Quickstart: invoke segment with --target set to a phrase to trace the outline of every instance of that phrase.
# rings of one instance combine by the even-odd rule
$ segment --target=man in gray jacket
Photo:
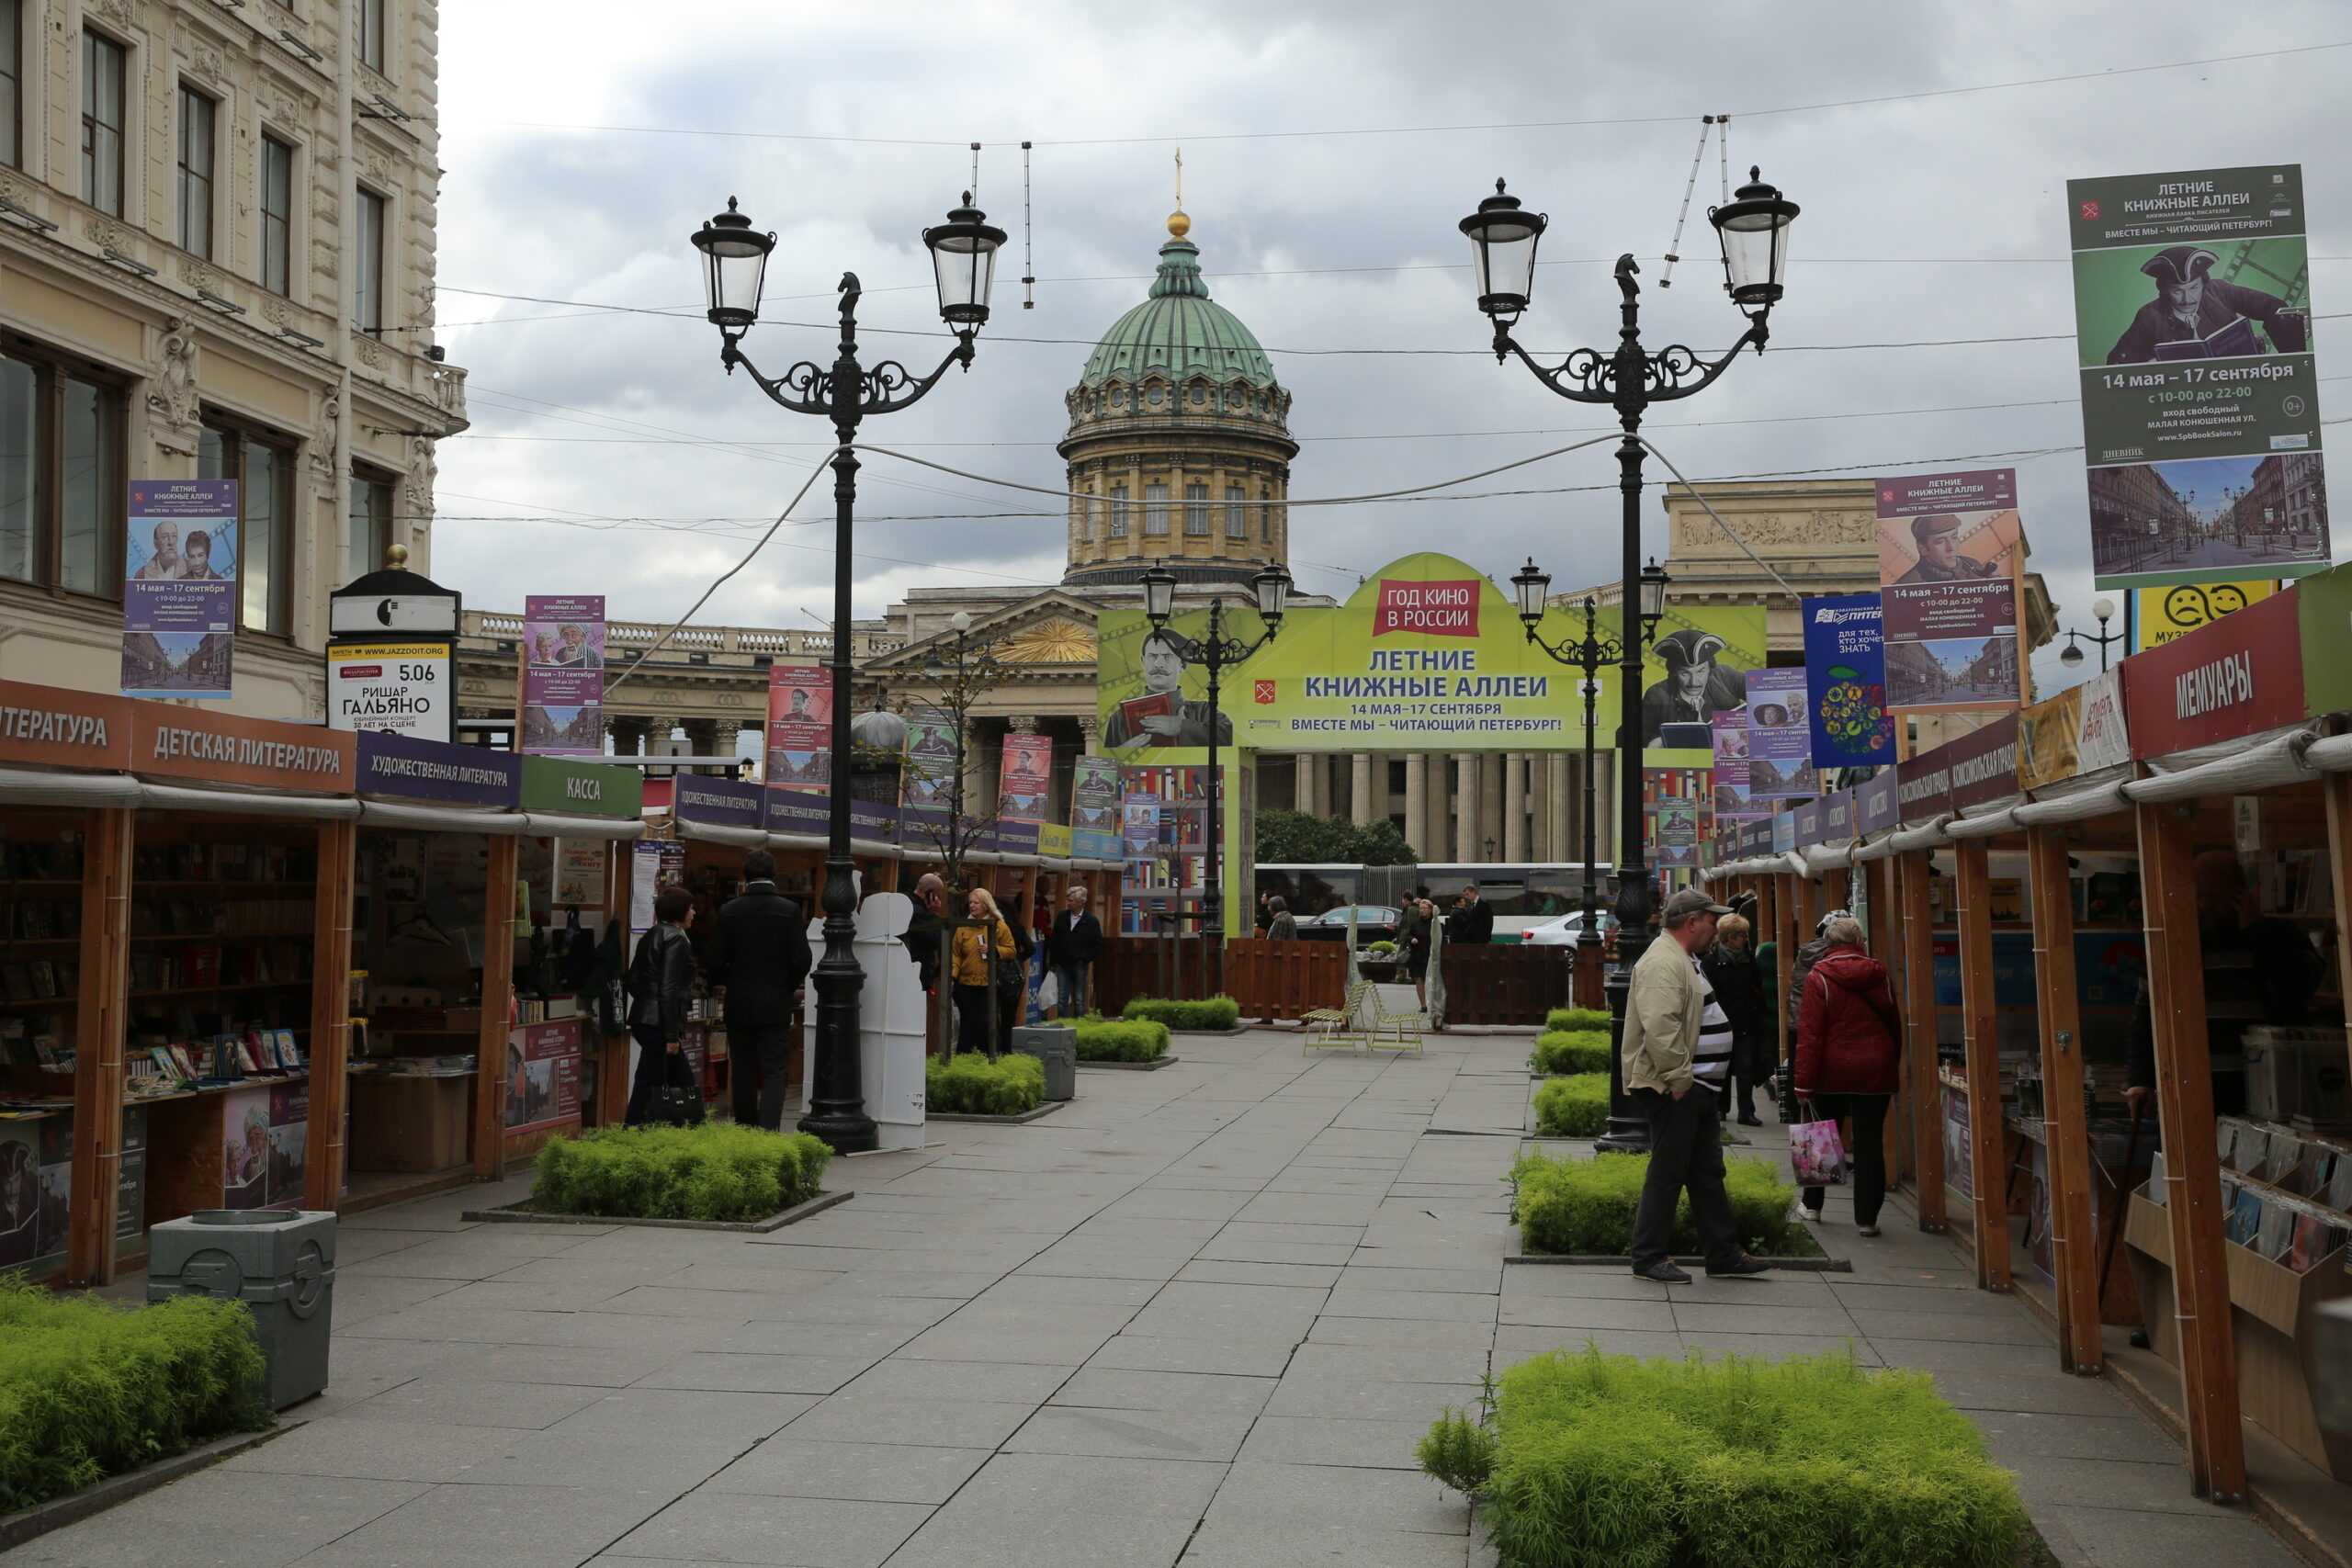
[[[1671,1261],[1670,1240],[1677,1206],[1686,1186],[1709,1277],[1743,1277],[1769,1272],[1771,1266],[1744,1255],[1725,1185],[1720,1134],[1723,1099],[1728,1092],[1734,1033],[1730,1021],[1715,999],[1697,958],[1713,941],[1718,918],[1732,911],[1695,889],[1683,889],[1668,897],[1660,915],[1665,935],[1646,948],[1632,974],[1622,1046],[1623,1083],[1648,1122],[1652,1154],[1634,1224],[1630,1258],[1634,1275],[1663,1283],[1690,1283],[1690,1276]]]

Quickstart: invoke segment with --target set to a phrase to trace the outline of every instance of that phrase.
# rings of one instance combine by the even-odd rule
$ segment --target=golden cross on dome
[[[1183,209],[1182,191],[1182,150],[1180,145],[1174,152],[1175,181],[1175,209],[1168,219],[1168,228],[1172,236],[1182,238],[1189,232],[1190,220]]]

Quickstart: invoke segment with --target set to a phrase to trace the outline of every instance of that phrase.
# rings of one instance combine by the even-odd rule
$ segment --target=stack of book
[[[2301,1134],[2290,1128],[2238,1118],[2217,1120],[2217,1141],[2227,1240],[2303,1274],[2352,1242],[2352,1145]],[[2149,1190],[2153,1201],[2165,1202],[2162,1155],[2153,1168]]]

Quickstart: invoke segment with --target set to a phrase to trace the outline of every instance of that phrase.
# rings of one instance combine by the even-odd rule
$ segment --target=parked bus
[[[1408,897],[1428,897],[1444,912],[1464,886],[1475,884],[1496,913],[1494,938],[1497,942],[1518,942],[1528,929],[1581,908],[1584,868],[1581,863],[1430,863],[1403,866],[1261,863],[1256,867],[1255,892],[1283,897],[1293,913],[1303,919],[1352,904],[1367,909],[1398,909]],[[1614,899],[1614,868],[1598,866],[1595,876],[1598,900],[1604,911]],[[1375,918],[1368,914],[1359,917],[1368,923]]]

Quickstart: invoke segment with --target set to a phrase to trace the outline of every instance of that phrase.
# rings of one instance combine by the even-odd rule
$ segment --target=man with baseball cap
[[[1670,1242],[1679,1199],[1687,1187],[1709,1277],[1747,1277],[1769,1272],[1771,1267],[1743,1253],[1725,1185],[1720,1131],[1723,1099],[1729,1090],[1735,1032],[1705,976],[1698,957],[1713,942],[1719,917],[1733,912],[1696,889],[1683,889],[1667,898],[1660,916],[1665,936],[1648,946],[1632,974],[1622,1045],[1623,1083],[1648,1122],[1652,1156],[1634,1221],[1631,1258],[1634,1275],[1663,1283],[1690,1283],[1690,1276],[1671,1261]]]

